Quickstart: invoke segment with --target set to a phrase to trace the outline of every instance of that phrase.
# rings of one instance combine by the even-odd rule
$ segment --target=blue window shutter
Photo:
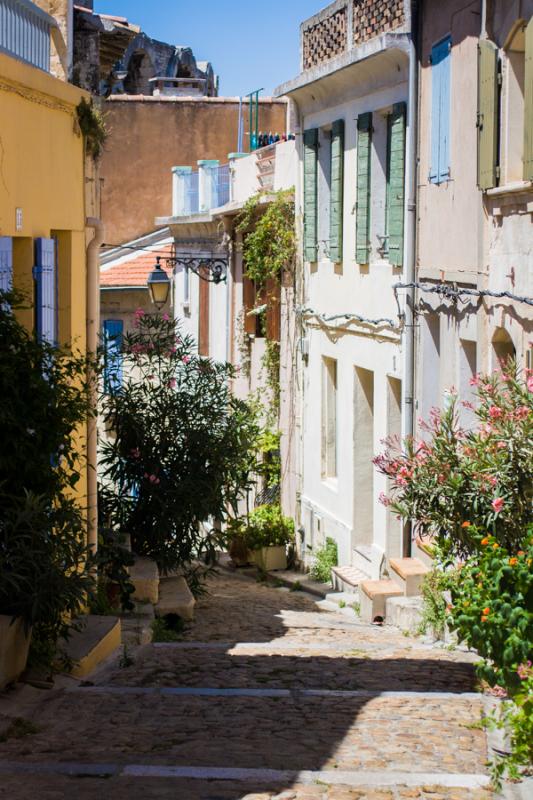
[[[448,37],[432,47],[431,55],[432,71],[431,69],[432,81],[431,142],[431,160],[429,180],[438,184],[446,180],[450,174],[450,110],[451,92],[450,88],[451,38]]]
[[[39,339],[53,345],[57,344],[57,286],[56,263],[56,243],[54,239],[41,237],[35,240],[35,264],[33,272],[36,289],[36,332]]]
[[[104,391],[108,394],[114,394],[122,387],[123,375],[123,357],[122,352],[123,320],[105,320],[103,324],[104,334]]]
[[[12,288],[13,256],[12,237],[0,237],[0,291],[9,292]]]

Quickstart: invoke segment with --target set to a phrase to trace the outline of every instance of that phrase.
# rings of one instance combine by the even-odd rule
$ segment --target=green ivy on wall
[[[247,200],[238,219],[237,230],[243,233],[243,253],[246,266],[246,275],[260,286],[264,286],[268,278],[273,278],[279,281],[283,272],[292,269],[294,263],[296,248],[294,221],[294,208],[293,189],[274,192],[259,192]]]

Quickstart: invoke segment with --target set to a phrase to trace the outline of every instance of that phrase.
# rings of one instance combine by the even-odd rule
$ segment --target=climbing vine
[[[244,235],[243,252],[248,277],[259,285],[264,286],[268,278],[273,278],[279,282],[283,271],[292,270],[296,249],[294,222],[294,210],[293,189],[274,192],[259,192],[247,200],[238,219],[237,228]]]
[[[85,140],[87,154],[92,156],[96,160],[100,156],[107,137],[107,132],[103,116],[99,109],[96,108],[92,100],[87,101],[83,98],[77,106],[77,114],[79,126]]]

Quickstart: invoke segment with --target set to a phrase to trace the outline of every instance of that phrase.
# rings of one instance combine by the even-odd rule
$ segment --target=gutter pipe
[[[417,147],[418,125],[418,84],[417,35],[417,0],[411,0],[411,29],[409,39],[408,106],[408,120],[406,150],[406,229],[404,259],[405,267],[404,275],[407,283],[414,283],[415,279],[417,208],[416,198],[417,192]],[[414,287],[407,290],[404,309],[405,319],[405,341],[402,415],[403,423],[403,437],[411,437],[414,432],[415,358],[415,291]],[[403,553],[408,558],[411,554],[411,534],[410,525],[404,528]]]
[[[99,250],[104,241],[104,225],[100,219],[89,216],[86,220],[86,227],[94,229],[94,236],[87,247],[86,256],[87,271],[86,288],[86,340],[87,354],[90,359],[96,357],[98,343],[99,321]],[[87,369],[87,376],[89,387],[89,402],[94,415],[89,418],[87,426],[87,460],[88,464],[87,481],[87,543],[92,553],[96,553],[98,542],[97,472],[97,419],[96,415],[97,401],[97,387],[94,372],[89,362]]]

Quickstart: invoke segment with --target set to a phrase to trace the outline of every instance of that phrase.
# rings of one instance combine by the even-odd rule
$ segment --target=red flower
[[[498,497],[492,500],[492,506],[495,513],[499,513],[502,509],[504,505],[504,501],[502,497]]]

